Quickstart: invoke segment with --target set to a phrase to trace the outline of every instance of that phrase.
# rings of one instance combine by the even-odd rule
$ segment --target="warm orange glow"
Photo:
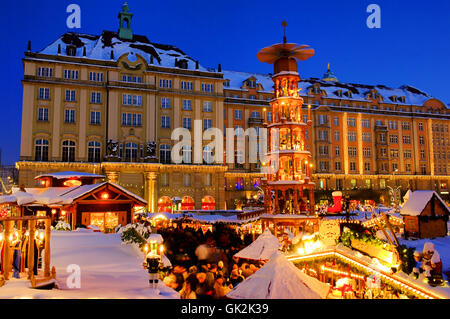
[[[56,209],[52,209],[51,211],[52,215],[55,215],[57,211]]]
[[[103,192],[101,195],[101,198],[105,200],[109,198],[109,194],[107,192]]]
[[[41,185],[45,185],[46,184],[45,180],[43,180],[39,183],[41,183]]]
[[[62,216],[65,216],[66,215],[66,211],[62,210],[61,213]]]
[[[81,184],[82,184],[80,180],[68,180],[64,182],[63,185],[68,187],[77,186],[81,186]]]

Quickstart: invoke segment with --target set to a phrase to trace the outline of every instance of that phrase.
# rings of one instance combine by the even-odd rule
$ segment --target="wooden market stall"
[[[36,288],[44,286],[53,285],[56,277],[55,267],[50,268],[50,250],[51,218],[46,216],[26,216],[16,217],[5,217],[0,219],[3,224],[4,234],[1,239],[2,249],[2,270],[3,278],[1,285],[11,278],[11,271],[15,278],[20,278],[25,277],[31,281],[31,287]],[[43,262],[43,271],[39,273],[40,253],[44,251]]]

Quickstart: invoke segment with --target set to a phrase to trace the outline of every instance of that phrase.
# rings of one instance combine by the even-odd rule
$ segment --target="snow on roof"
[[[71,45],[77,47],[75,57],[107,61],[111,61],[111,52],[113,52],[114,61],[124,54],[128,53],[131,60],[135,60],[135,55],[140,55],[150,65],[153,59],[153,64],[157,66],[175,68],[175,58],[179,61],[183,59],[187,61],[187,68],[191,70],[196,69],[196,61],[187,55],[181,50],[175,46],[155,43],[150,42],[146,36],[138,35],[133,35],[133,40],[120,39],[117,32],[109,31],[103,31],[101,35],[92,35],[70,32],[66,33],[42,50],[37,52],[41,54],[54,55],[58,55],[58,45],[61,49],[61,55],[66,55],[66,46]],[[200,65],[197,70],[208,72],[208,70]],[[86,50],[86,56],[83,56],[84,47]]]
[[[229,86],[224,87],[224,89],[240,90],[246,80],[252,77],[256,79],[257,84],[261,84],[264,92],[271,93],[273,92],[273,88],[274,84],[270,75],[264,74],[253,73],[234,71],[222,70],[224,80],[229,80]]]
[[[237,299],[325,299],[330,291],[329,285],[307,275],[300,270],[282,254],[278,252],[272,256],[268,262],[261,268],[230,291],[227,295],[228,298]]]
[[[448,213],[450,213],[450,209],[448,207],[438,194],[434,191],[426,190],[418,190],[411,193],[407,202],[403,206],[400,211],[401,215],[414,216],[419,216],[422,212],[428,203],[431,199],[433,195],[437,195],[436,196],[446,208]]]
[[[234,256],[241,258],[255,260],[267,260],[276,252],[277,252],[281,245],[279,241],[270,231],[271,230],[266,229],[255,241],[248,246],[237,253]]]
[[[103,182],[103,183],[80,185],[82,186],[62,187],[36,188],[25,188],[26,193],[17,188],[12,189],[13,192],[12,196],[14,196],[18,205],[24,205],[34,203],[34,204],[49,205],[57,204],[68,205],[80,197],[106,184],[110,184],[144,204],[148,203],[144,199],[116,184],[109,182]],[[0,204],[6,200],[10,200],[13,198],[4,198],[0,195]]]
[[[374,89],[382,96],[383,102],[408,105],[415,105],[422,106],[428,100],[434,97],[416,88],[410,86],[404,85],[399,88],[390,88],[383,85],[371,85],[336,82],[332,82],[311,78],[309,79],[303,79],[299,81],[300,96],[308,96],[308,92],[315,83],[320,84],[320,89],[326,92],[327,97],[332,98],[343,98],[338,95],[338,91],[342,91],[342,94],[351,91],[351,97],[345,96],[347,100],[367,101],[367,95]],[[273,83],[271,74],[262,74],[246,72],[233,71],[223,70],[223,77],[230,81],[229,85],[223,89],[241,90],[246,80],[252,77],[263,86],[263,91],[269,93],[273,93]],[[404,97],[404,102],[397,98]],[[395,95],[398,100],[393,101]]]
[[[50,177],[58,179],[77,178],[103,178],[106,176],[102,175],[95,174],[83,172],[67,171],[62,171],[64,172],[47,173],[36,176],[35,179],[38,179],[44,177]]]

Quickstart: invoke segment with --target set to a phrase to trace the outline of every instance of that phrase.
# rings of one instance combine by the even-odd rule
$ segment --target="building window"
[[[160,79],[159,84],[160,88],[172,88],[172,80],[164,79]]]
[[[94,141],[92,141],[88,143],[88,162],[93,162],[98,163],[100,162],[100,158],[101,146],[100,142]]]
[[[394,172],[398,171],[398,164],[396,163],[392,163],[392,171]]]
[[[366,172],[369,172],[371,170],[371,166],[370,163],[366,162],[365,164],[364,162],[364,168]]]
[[[392,149],[391,148],[390,153],[391,158],[398,158],[399,156],[399,150],[397,149]]]
[[[141,106],[142,104],[142,97],[139,95],[122,94],[122,103],[123,105],[134,106]]]
[[[420,122],[418,124],[419,131],[423,131],[423,124],[424,123]]]
[[[371,189],[371,180],[370,179],[366,179],[365,181],[366,187],[367,189]]]
[[[423,136],[419,136],[419,143],[420,145],[424,145],[425,144],[424,141],[424,137]]]
[[[125,144],[125,161],[131,162],[135,162],[137,161],[138,153],[138,145],[135,143],[131,142]]]
[[[363,156],[366,157],[371,157],[371,148],[363,148]]]
[[[361,122],[363,128],[370,128],[370,123],[369,119],[362,119]]]
[[[352,142],[356,141],[356,132],[348,132],[348,141],[350,142],[354,141]]]
[[[406,163],[405,166],[407,172],[411,172],[411,164],[410,163]]]
[[[356,125],[356,119],[354,118],[348,118],[347,121],[347,126],[350,127],[355,127]]]
[[[64,70],[64,79],[78,80],[79,71],[75,70]]]
[[[95,72],[90,72],[89,75],[89,81],[99,82],[103,82],[103,73]]]
[[[75,102],[76,100],[76,91],[74,90],[66,90],[65,93],[65,101]]]
[[[203,83],[201,85],[201,91],[204,92],[211,92],[209,93],[213,92],[213,84]]]
[[[101,92],[91,92],[91,103],[98,104],[102,103],[101,102]]]
[[[423,175],[427,175],[427,171],[426,166],[427,165],[423,164],[420,166],[421,170],[421,174]]]
[[[357,187],[357,180],[355,179],[351,179],[350,184],[351,184],[351,188],[354,189],[358,188]]]
[[[403,136],[403,144],[411,144],[411,140],[410,136]]]
[[[335,162],[335,170],[337,171],[341,171],[341,162]]]
[[[91,111],[90,114],[90,124],[95,125],[101,124],[100,123],[100,112],[98,111]]]
[[[204,119],[203,122],[204,130],[206,130],[210,128],[212,128],[212,120],[210,119]]]
[[[384,179],[380,179],[379,181],[380,189],[386,189],[386,180]]]
[[[324,141],[328,141],[328,131],[324,130],[319,130],[319,140]]]
[[[402,130],[410,130],[410,123],[408,122],[402,122]]]
[[[44,67],[38,67],[38,76],[41,77],[52,77],[53,75],[53,70],[52,68]]]
[[[322,160],[319,164],[320,170],[323,172],[328,172],[329,170],[329,162],[323,161]]]
[[[171,149],[170,145],[166,144],[161,144],[160,147],[160,162],[163,163],[167,164],[171,163]]]
[[[355,147],[349,147],[348,150],[349,157],[356,157],[357,155],[357,148]]]
[[[237,120],[241,120],[242,118],[242,110],[234,110],[234,119]]]
[[[398,136],[396,135],[389,135],[389,140],[391,144],[398,144]]]
[[[212,112],[212,102],[206,101],[204,101],[203,106],[203,112]]]
[[[183,118],[183,128],[185,128],[189,130],[191,130],[192,126],[191,125],[191,118]]]
[[[64,115],[65,113],[64,122],[67,123],[75,123],[75,110],[73,109],[65,109]]]
[[[125,82],[138,83],[142,83],[142,77],[138,76],[124,75],[122,75],[122,81]]]
[[[169,174],[165,172],[163,173],[161,173],[161,185],[164,186],[169,186]]]
[[[319,125],[324,125],[328,124],[328,116],[326,115],[319,115]]]
[[[122,113],[122,125],[125,126],[142,126],[142,114],[136,113]]]
[[[181,90],[190,91],[194,90],[193,89],[193,82],[191,81],[181,81]]]
[[[354,162],[350,162],[350,171],[354,172],[355,170],[356,172],[356,163]]]
[[[45,100],[49,100],[50,98],[50,89],[48,88],[39,88],[39,99]]]
[[[251,118],[259,119],[260,117],[260,112],[254,111],[252,111],[251,114]]]
[[[407,159],[411,159],[412,155],[412,154],[411,150],[405,150],[404,153],[404,158]]]
[[[420,150],[420,159],[425,159],[425,150]]]
[[[339,118],[338,117],[334,117],[334,126],[339,126]]]
[[[38,121],[48,121],[48,108],[38,108]]]
[[[326,156],[330,153],[329,152],[328,146],[324,145],[326,146],[320,145],[319,148],[319,155],[322,156]]]
[[[76,150],[75,142],[70,140],[66,140],[62,142],[62,162],[74,162],[75,160],[75,148]]]
[[[170,109],[171,107],[170,98],[161,98],[161,108],[166,109]]]
[[[182,148],[182,162],[185,164],[191,164],[192,162],[192,147],[188,145],[184,145]]]
[[[370,142],[371,140],[371,134],[369,133],[364,132],[366,133],[362,133],[362,141],[365,142]]]
[[[184,174],[184,186],[188,187],[191,186],[191,178],[190,174]]]
[[[340,156],[340,148],[341,147],[337,146],[335,148],[335,156],[338,157]]]
[[[161,127],[164,128],[170,128],[170,117],[168,116],[162,116],[161,119]]]
[[[203,149],[203,162],[206,164],[212,164],[213,162],[213,157],[212,148],[208,146],[205,146]]]
[[[340,132],[338,131],[334,131],[334,139],[335,141],[339,141],[340,139]]]
[[[35,161],[48,161],[49,142],[45,139],[37,139],[35,143]]]
[[[397,121],[389,121],[388,124],[389,129],[392,130],[397,130],[398,128],[397,123],[398,125]]]
[[[192,110],[191,100],[183,100],[183,107],[182,105],[183,110],[190,111]]]

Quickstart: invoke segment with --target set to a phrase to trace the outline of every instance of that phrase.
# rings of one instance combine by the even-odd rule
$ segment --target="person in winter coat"
[[[220,299],[224,298],[227,293],[231,290],[231,287],[230,286],[226,286],[224,285],[225,281],[225,279],[222,275],[218,275],[215,281],[214,288],[214,298],[216,299]]]

